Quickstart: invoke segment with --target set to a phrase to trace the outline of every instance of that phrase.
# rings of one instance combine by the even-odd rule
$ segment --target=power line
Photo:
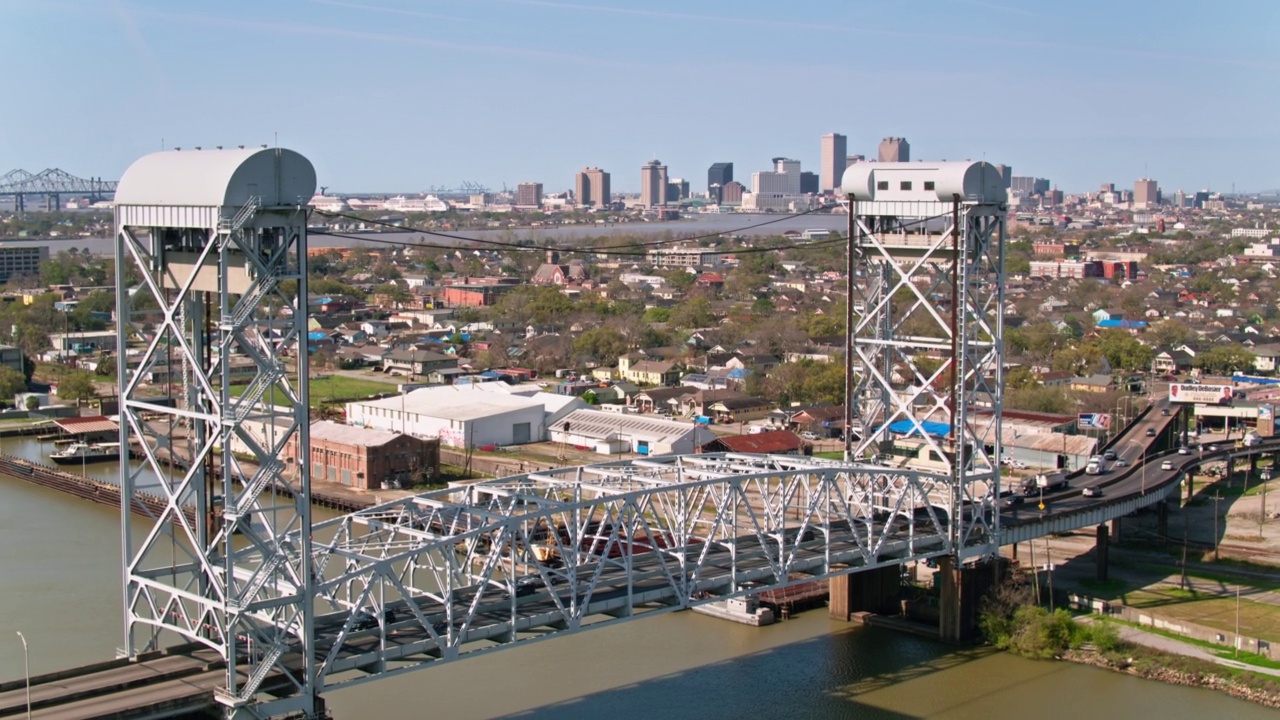
[[[671,244],[695,242],[699,240],[735,234],[784,221],[809,215],[825,209],[827,207],[820,207],[800,212],[782,216],[758,223],[726,231],[708,233],[675,239],[645,242],[629,243],[634,247],[652,247]],[[411,232],[457,240],[462,240],[476,242],[486,242],[473,238],[428,230],[410,230],[386,221],[369,220],[348,214],[317,210],[317,214],[348,219],[394,229],[403,232]]]

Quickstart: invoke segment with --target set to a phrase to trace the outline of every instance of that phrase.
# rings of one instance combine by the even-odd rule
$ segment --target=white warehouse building
[[[717,436],[702,425],[645,416],[614,413],[591,409],[581,409],[568,414],[553,424],[550,429],[551,440],[573,446],[590,448],[598,453],[607,455],[632,452],[643,455],[693,454]]]
[[[531,397],[484,391],[465,385],[423,388],[396,397],[346,403],[347,424],[404,433],[420,438],[439,438],[443,445],[457,448],[516,445],[542,441],[547,437],[548,420],[567,412],[563,397],[551,395],[552,403],[541,393]]]

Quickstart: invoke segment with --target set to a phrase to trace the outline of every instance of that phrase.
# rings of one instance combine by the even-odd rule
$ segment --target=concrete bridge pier
[[[1163,500],[1156,505],[1157,515],[1157,534],[1163,543],[1168,541],[1168,500]]]
[[[1119,517],[1111,519],[1110,524],[1110,540],[1118,544],[1122,542],[1122,518]]]
[[[1105,522],[1096,527],[1095,563],[1096,575],[1096,579],[1099,583],[1106,582],[1108,578],[1110,533],[1108,525]]]
[[[863,612],[898,615],[901,610],[899,603],[901,591],[900,566],[892,565],[861,572],[831,577],[829,581],[829,617],[848,622],[854,613]]]
[[[957,644],[973,642],[979,637],[979,603],[1007,574],[1009,561],[999,557],[956,568],[954,556],[939,557],[938,575],[940,615],[939,626],[939,637],[942,641]]]
[[[1233,477],[1235,473],[1235,458],[1228,456],[1226,464],[1226,475],[1228,487],[1230,487],[1234,481]]]

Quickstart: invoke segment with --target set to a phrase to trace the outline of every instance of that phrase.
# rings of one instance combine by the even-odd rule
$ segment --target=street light
[[[26,691],[26,718],[30,720],[32,715],[32,709],[30,689],[30,677],[29,662],[28,645],[24,635],[21,631],[15,631],[22,643],[24,654],[24,667]]]

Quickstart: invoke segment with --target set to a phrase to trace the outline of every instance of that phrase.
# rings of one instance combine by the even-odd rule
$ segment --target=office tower
[[[680,178],[670,178],[667,184],[666,201],[669,203],[677,203],[689,197],[690,193],[690,186],[689,182]]]
[[[1011,166],[1000,164],[995,165],[996,170],[1000,173],[1003,185],[1006,189],[1011,189],[1011,184],[1012,176],[1011,174],[1012,170]]]
[[[847,152],[847,137],[837,133],[829,133],[821,137],[820,151],[819,188],[820,192],[834,191],[840,184],[846,164]]]
[[[745,188],[742,184],[736,181],[730,181],[724,185],[721,191],[721,202],[727,204],[740,204]]]
[[[708,191],[713,186],[717,185],[722,188],[733,180],[733,163],[729,162],[718,162],[711,165],[708,171]]]
[[[578,204],[599,207],[607,205],[611,202],[610,174],[595,167],[587,167],[575,175],[575,196]]]
[[[778,157],[773,159],[774,170],[752,173],[751,193],[777,193],[787,195],[801,195],[800,182],[800,161],[788,158]]]
[[[649,208],[657,207],[665,204],[667,188],[667,167],[655,158],[642,166],[641,175],[641,204]]]
[[[800,192],[803,194],[818,194],[820,190],[820,180],[817,174],[806,171],[800,172]]]
[[[1135,181],[1133,195],[1133,205],[1134,209],[1148,209],[1157,207],[1159,203],[1157,181],[1146,178]]]
[[[848,167],[860,162],[865,162],[866,158],[865,155],[859,154],[855,154],[853,155],[848,155],[846,158],[845,168],[847,169]]]
[[[516,190],[515,205],[518,207],[540,207],[542,203],[543,185],[540,183],[528,182],[518,183]]]
[[[899,137],[886,137],[879,143],[878,150],[878,162],[909,162],[910,158],[909,148],[909,144],[905,138]]]

